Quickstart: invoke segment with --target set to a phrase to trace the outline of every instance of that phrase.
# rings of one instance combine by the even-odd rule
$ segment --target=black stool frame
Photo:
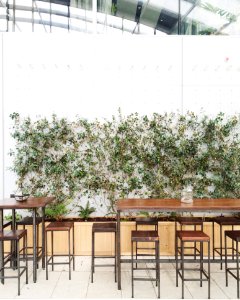
[[[16,253],[12,252],[12,251],[6,256],[4,260],[3,265],[0,269],[0,278],[3,285],[5,280],[6,279],[18,278],[18,295],[20,295],[20,278],[23,274],[25,271],[26,279],[26,284],[28,284],[28,256],[26,253],[25,260],[25,265],[21,266],[20,263],[20,253],[26,250],[27,248],[27,230],[15,230],[11,231],[5,231],[10,233],[13,236],[9,238],[8,236],[4,237],[2,235],[0,239],[3,243],[3,253],[4,251],[4,242],[8,241],[17,243],[16,244]],[[4,271],[6,270],[4,269],[12,269],[12,264],[11,266],[12,261],[16,261],[16,265],[17,275],[13,276],[6,276]],[[23,246],[20,250],[20,240],[23,238],[24,244],[23,242]],[[10,262],[10,266],[8,267],[5,265],[9,262]],[[4,231],[3,230],[3,235],[4,235]]]
[[[153,218],[136,218],[135,229],[138,230],[138,227],[141,226],[152,226],[154,227],[154,231],[158,232],[158,220]],[[138,257],[139,256],[151,256],[154,254],[148,253],[138,253],[138,250],[154,250],[154,252],[156,251],[155,247],[148,247],[150,248],[144,247],[140,247],[138,246],[138,242],[136,242],[135,253],[135,257],[137,261]],[[136,267],[139,270],[141,270],[141,268],[138,268],[137,264],[137,262],[136,263]],[[155,270],[155,268],[152,268],[152,270]],[[149,269],[151,269],[150,267]]]
[[[42,222],[42,218],[41,217],[37,217],[36,220],[36,235],[37,245],[36,249],[37,255],[37,268],[39,267],[38,262],[42,257],[42,248],[39,244],[39,224],[43,223]],[[22,226],[25,231],[27,225],[28,226],[33,226],[33,218],[31,217],[26,217],[18,221],[16,221],[16,228],[17,230],[19,226]],[[32,249],[33,252],[33,246],[29,246],[25,249],[24,250],[22,256],[23,257],[19,259],[25,259],[26,251],[28,251],[28,249]],[[28,260],[33,260],[33,255],[29,255],[28,253]],[[25,240],[25,237],[24,238]]]
[[[195,263],[193,258],[192,262],[188,259],[189,260],[185,260],[184,257],[187,254],[184,254],[184,250],[186,249],[185,244],[191,242],[189,243],[196,242],[196,240],[197,239],[192,238],[192,240],[184,241],[182,241],[178,236],[176,237],[180,239],[180,253],[178,250],[178,240],[175,247],[175,252],[177,253],[176,258],[176,285],[178,288],[178,277],[179,275],[182,280],[182,299],[184,299],[184,282],[187,281],[200,281],[200,287],[202,287],[202,282],[207,280],[208,284],[208,299],[210,299],[210,240],[208,241],[197,241],[199,243],[200,247],[200,268],[185,268],[185,263]],[[207,268],[207,272],[203,267],[203,261],[204,263],[203,254],[203,243],[207,243],[208,247]],[[186,278],[185,276],[185,272],[186,270],[197,271],[201,272],[200,273],[200,278]],[[180,254],[180,261],[178,255],[178,254]],[[179,230],[176,234],[178,235]],[[203,274],[204,276],[206,278],[203,278]],[[180,268],[179,266],[180,263]]]
[[[131,241],[131,272],[132,292],[132,298],[134,298],[134,281],[155,281],[158,288],[158,293],[157,297],[160,298],[160,276],[159,257],[160,253],[159,255],[160,250],[159,245],[159,239],[154,241],[148,240],[144,240],[140,238],[132,238]],[[134,256],[133,252],[134,246],[134,242],[137,243],[137,242],[141,242],[145,243],[154,242],[155,244],[155,259],[150,261],[157,263],[156,264],[156,268],[152,269],[154,268],[134,268],[134,262],[137,264],[137,262],[141,262],[141,259],[136,259],[134,260]],[[156,277],[154,278],[148,278],[134,277],[134,270],[156,270]],[[148,231],[144,231],[145,233],[150,232]],[[157,234],[156,231],[153,231],[153,232]]]
[[[117,283],[117,258],[116,254],[117,244],[117,240],[116,236],[117,230],[116,223],[95,223],[95,225],[103,226],[100,228],[94,228],[94,224],[93,223],[92,234],[92,244],[91,263],[91,283],[93,283],[93,275],[95,271],[95,267],[105,267],[114,266],[115,283],[116,281]],[[98,233],[114,233],[114,255],[104,255],[106,256],[95,255],[95,234]],[[113,258],[114,260],[114,264],[95,264],[95,259],[97,258]],[[110,228],[104,228],[104,225],[108,226],[109,225],[110,225],[113,224],[112,226],[114,227]]]
[[[196,231],[197,230],[197,226],[200,226],[200,231],[203,231],[203,221],[202,219],[197,217],[192,219],[196,221],[189,222],[191,221],[185,221],[190,217],[177,217],[175,223],[175,246],[177,241],[176,238],[176,237],[178,229],[178,222],[180,225],[180,231],[183,231],[183,226],[193,226],[194,229],[192,230]],[[194,245],[185,247],[185,249],[190,249],[194,250],[194,258],[196,261],[197,256],[200,256],[200,251],[197,247],[197,243],[195,242],[194,241]],[[178,247],[178,253],[182,252],[181,251],[180,247]],[[188,253],[190,254],[185,254],[185,256],[192,256],[192,254]],[[188,228],[187,230],[189,230]],[[176,255],[176,252],[175,253]]]
[[[224,240],[225,244],[225,270],[226,282],[226,286],[228,286],[228,274],[233,275],[231,276],[237,280],[237,298],[239,298],[240,297],[239,280],[240,282],[239,271],[239,244],[238,244],[240,240],[240,232],[239,230],[237,231],[225,231],[225,236]],[[227,257],[228,257],[227,253],[227,249],[229,249],[227,246],[227,237],[231,239],[232,239],[232,248],[230,248],[233,252],[234,254],[232,255],[236,256],[236,267],[228,267],[228,261]],[[232,272],[232,271],[236,271],[236,274]],[[235,246],[237,247],[234,247],[234,240],[235,242]]]
[[[213,219],[212,224],[213,250],[213,260],[217,259],[216,258],[215,255],[215,251],[220,257],[220,268],[222,271],[222,265],[223,265],[222,261],[224,260],[223,258],[225,255],[225,245],[223,245],[224,234],[223,227],[226,226],[231,226],[231,229],[234,230],[234,226],[240,226],[240,219],[238,219],[234,217],[227,217],[221,216]],[[215,247],[215,223],[219,225],[219,239],[220,243],[219,247]],[[232,243],[231,247],[227,247],[227,250],[231,250],[231,254],[227,254],[228,256],[232,256],[232,259],[234,259],[234,243],[232,239]]]
[[[69,229],[69,227],[58,229],[48,229],[48,227],[44,230],[46,230],[46,280],[48,280],[48,265],[52,265],[52,271],[54,271],[54,265],[65,265],[63,264],[69,265],[69,280],[71,280],[71,262],[73,262],[73,272],[75,269],[75,256],[74,237],[74,222]],[[66,231],[68,234],[68,254],[54,254],[54,232],[59,232],[62,231]],[[48,258],[47,244],[48,246],[48,232],[52,233],[51,234],[51,254]],[[54,262],[54,257],[65,257],[67,256],[68,258],[68,262]],[[72,231],[72,250],[71,247],[71,229]]]

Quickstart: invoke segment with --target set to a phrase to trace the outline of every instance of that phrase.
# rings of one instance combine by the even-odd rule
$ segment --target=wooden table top
[[[221,198],[215,199],[193,199],[193,202],[189,204],[187,203],[182,203],[180,199],[156,199],[150,198],[148,199],[121,199],[117,200],[117,211],[121,212],[122,211],[164,211],[173,212],[180,211],[184,212],[205,211],[219,211],[240,212],[240,199]]]
[[[27,200],[23,201],[18,201],[13,198],[0,199],[0,209],[22,209],[39,208],[44,207],[55,200],[55,197],[29,197]]]

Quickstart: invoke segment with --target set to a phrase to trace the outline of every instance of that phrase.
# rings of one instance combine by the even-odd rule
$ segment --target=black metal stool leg
[[[239,250],[238,241],[236,241],[236,259],[237,267],[236,265],[237,269],[237,298],[239,298]]]
[[[93,231],[92,233],[92,258],[91,262],[92,260],[91,267],[91,283],[93,283],[93,279],[94,267],[94,254],[95,256],[94,246],[95,242],[94,241],[95,235]]]
[[[26,253],[25,261],[26,273],[26,284],[28,284],[28,253]],[[27,250],[27,235],[26,237],[24,246]]]
[[[75,272],[75,242],[74,244],[75,236],[75,232],[74,227],[73,225],[72,232],[72,247],[73,261],[73,269]]]
[[[160,272],[159,257],[159,253],[160,249],[159,244],[159,240],[157,243],[156,241],[156,246],[157,258],[156,262],[157,274],[157,278],[158,294],[158,298],[160,298]]]
[[[177,234],[176,232],[175,239],[175,252],[176,268],[176,287],[178,287],[178,266],[179,268],[178,263],[179,265],[178,260],[178,241]]]
[[[228,270],[227,255],[227,237],[225,233],[225,275],[226,279],[225,277],[226,281],[226,286],[228,286]]]
[[[18,297],[20,294],[20,275],[21,277],[20,272],[20,261],[19,246],[19,239],[16,243],[17,260],[17,272],[18,276],[17,274],[18,280]]]
[[[45,249],[46,255],[45,253],[46,257],[46,267],[45,265],[46,271],[46,280],[48,280],[48,263],[49,265],[48,258],[48,232],[46,232],[45,237],[45,241],[46,251]]]
[[[54,234],[52,230],[51,232],[51,253],[52,267],[52,271],[54,271],[54,265],[53,250],[54,238]]]
[[[38,261],[39,255],[39,224],[37,224],[36,236],[37,244],[37,270],[39,267],[39,259]]]
[[[196,261],[196,248],[197,244],[198,243],[194,242],[194,258]],[[197,227],[196,229],[196,225],[194,225],[194,229],[196,232]]]
[[[222,225],[220,225],[220,260],[221,258],[220,268],[222,271],[222,246],[223,248],[222,241]]]
[[[234,241],[232,239],[232,259],[234,259]],[[234,226],[232,226],[232,230],[234,230]]]
[[[210,299],[210,241],[208,241],[208,299]]]
[[[117,282],[117,257],[116,253],[117,245],[117,241],[116,232],[114,232],[114,266],[115,278],[115,282]]]
[[[131,277],[132,291],[132,298],[134,298],[134,285],[133,280],[134,276],[133,271],[133,241],[131,241]]]
[[[203,244],[204,243],[200,242],[200,287],[202,287],[202,282],[203,268]]]
[[[216,222],[212,222],[212,241],[213,245],[212,248],[213,246],[212,252],[213,250],[212,254],[213,256],[213,260],[215,260],[215,230],[214,223]]]
[[[185,242],[181,241],[181,263],[182,279],[182,299],[184,299],[184,243]]]
[[[71,246],[70,235],[70,231],[68,231],[68,252],[69,266],[69,280],[71,280]]]

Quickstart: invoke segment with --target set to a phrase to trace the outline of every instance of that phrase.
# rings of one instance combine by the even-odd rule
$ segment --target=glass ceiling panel
[[[190,18],[207,26],[212,28],[216,28],[216,29],[222,26],[226,23],[226,20],[224,19],[219,15],[211,12],[199,7],[195,7],[190,13],[188,16]]]
[[[216,0],[210,0],[208,1],[202,1],[200,2],[204,5],[210,5],[210,6],[224,10],[233,14],[239,14],[240,12],[240,1],[238,0],[220,0],[222,1]]]
[[[163,8],[170,11],[171,12],[178,13],[179,11],[178,4],[178,0],[170,0],[172,1],[166,0],[150,0],[149,2],[149,6],[150,5],[155,8],[155,9],[159,11],[159,10]],[[192,7],[192,4],[186,1],[181,1],[181,15],[185,15],[188,10]]]
[[[135,0],[118,0],[117,3],[117,13],[116,15],[120,17],[128,19],[133,20],[135,15],[136,15],[137,1]]]
[[[240,0],[157,0],[96,0],[97,6],[97,15],[98,25],[102,28],[98,32],[107,32],[106,25],[120,30],[138,34],[149,32],[156,33],[156,29],[162,33],[173,34],[203,34],[204,31],[210,34],[240,34],[239,17],[240,19]],[[7,18],[6,3],[9,3],[10,20],[20,26],[21,22],[31,22],[30,15],[32,11],[32,3],[34,10],[34,16],[37,22],[41,19],[43,14],[55,16],[63,16],[68,17],[68,5],[70,5],[70,24],[72,19],[79,19],[89,24],[89,28],[95,28],[90,24],[94,23],[95,15],[92,10],[92,6],[93,0],[8,0],[0,0],[0,6],[5,7],[0,12],[0,16],[6,23],[1,30],[6,27],[10,31],[14,28],[7,25]],[[60,26],[66,24],[66,20],[58,18],[61,22],[57,22],[52,26]],[[179,16],[179,10],[180,12],[182,27],[178,26]],[[128,24],[127,20],[131,22],[131,26],[124,27],[123,24]],[[12,11],[14,4],[16,5],[15,14]],[[148,26],[150,29],[144,28],[143,26]],[[43,19],[47,19],[47,16],[43,16]],[[139,24],[142,24],[142,30]]]

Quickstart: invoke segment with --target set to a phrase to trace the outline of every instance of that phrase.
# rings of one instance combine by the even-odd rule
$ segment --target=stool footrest
[[[69,262],[56,262],[52,263],[48,261],[48,265],[69,265]]]
[[[138,247],[135,249],[140,250],[155,250],[155,248],[153,247],[149,248],[145,247]],[[154,242],[153,241],[153,243],[154,243]]]
[[[94,258],[115,258],[115,256],[94,256]]]
[[[115,266],[115,264],[100,264],[102,265],[98,264],[95,264],[94,267],[106,267]]]
[[[155,256],[155,253],[152,254],[148,253],[150,254],[144,253],[137,253],[138,258],[140,256]]]
[[[158,279],[154,278],[148,278],[134,277],[133,280],[136,281],[155,281]]]
[[[142,268],[136,267],[138,268],[133,268],[133,270],[156,270],[156,268]]]

